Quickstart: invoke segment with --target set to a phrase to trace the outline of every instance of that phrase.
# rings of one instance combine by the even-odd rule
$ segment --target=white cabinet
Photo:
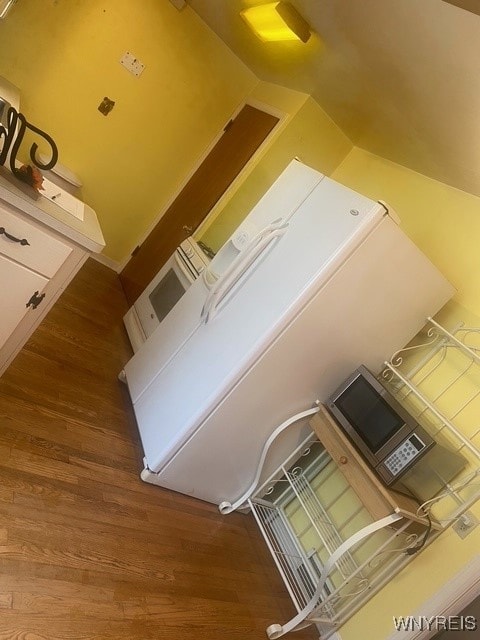
[[[8,338],[30,309],[27,304],[31,297],[36,292],[40,295],[48,282],[48,279],[28,269],[24,266],[10,260],[0,254],[0,289],[1,301],[0,324],[0,349],[4,345]]]
[[[37,200],[28,199],[12,185],[6,186],[0,178],[0,375],[3,373],[85,261],[91,251],[101,250],[103,239],[93,209],[86,210],[86,222],[82,223],[74,218],[70,221],[66,213],[42,197]]]
[[[0,254],[5,256],[18,263],[49,278],[53,277],[72,251],[72,247],[63,240],[59,239],[52,231],[45,230],[19,217],[0,204]]]
[[[41,314],[36,310],[41,303],[49,307],[44,289],[73,251],[73,247],[56,237],[46,230],[42,229],[0,205],[0,289],[1,301],[0,324],[0,350],[28,313]]]

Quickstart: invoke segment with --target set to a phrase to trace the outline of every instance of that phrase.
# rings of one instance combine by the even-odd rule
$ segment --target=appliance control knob
[[[341,456],[339,459],[340,464],[344,465],[347,464],[348,460],[349,459],[345,456]]]

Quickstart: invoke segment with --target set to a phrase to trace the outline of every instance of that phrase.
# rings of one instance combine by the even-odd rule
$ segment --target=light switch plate
[[[135,55],[128,51],[127,50],[120,60],[120,63],[131,73],[138,78],[144,70],[145,66],[141,61],[137,59]]]

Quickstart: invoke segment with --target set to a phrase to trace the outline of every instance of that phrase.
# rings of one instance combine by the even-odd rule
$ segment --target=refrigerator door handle
[[[230,276],[230,275],[245,258],[248,252],[254,249],[255,246],[267,235],[284,224],[283,219],[282,218],[278,218],[258,232],[248,244],[232,261],[220,277],[220,278],[213,273],[210,272],[210,267],[207,267],[203,272],[202,277],[205,284],[210,291],[210,293],[206,300],[204,307],[210,306],[209,300],[210,294],[213,294],[217,286],[221,284],[222,280]]]
[[[278,218],[269,225],[261,230],[252,240],[248,246],[242,251],[236,257],[227,268],[220,278],[212,283],[208,279],[209,268],[205,269],[202,276],[206,285],[210,290],[205,301],[201,314],[201,320],[205,318],[212,303],[217,291],[232,274],[237,271],[238,267],[244,263],[250,253],[264,237],[268,236],[277,229],[283,227],[285,223],[282,218]]]
[[[228,286],[232,279],[236,280],[245,269],[245,265],[250,262],[250,256],[256,253],[263,240],[271,235],[280,225],[278,224],[282,220],[278,220],[273,223],[259,232],[255,238],[251,242],[231,263],[222,276],[214,285],[211,289],[204,304],[201,314],[201,319],[207,323],[210,318],[210,312],[215,303],[215,300],[219,298]]]
[[[217,280],[211,289],[204,303],[201,314],[201,319],[207,322],[209,313],[215,298],[223,287],[224,283],[230,280],[232,276],[239,270],[246,261],[251,252],[256,246],[255,242],[258,242],[258,236],[249,246],[236,257],[222,275],[221,279]]]
[[[268,233],[262,237],[252,248],[245,253],[241,260],[236,263],[234,268],[229,271],[217,284],[211,291],[202,311],[202,318],[206,324],[213,319],[220,303],[228,293],[240,280],[248,271],[252,265],[262,253],[264,253],[274,240],[282,236],[286,233],[288,227],[288,223],[284,223],[280,225],[276,225],[273,229],[268,228]]]

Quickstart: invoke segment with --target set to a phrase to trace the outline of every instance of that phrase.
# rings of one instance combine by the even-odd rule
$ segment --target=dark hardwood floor
[[[139,481],[142,453],[127,390],[116,378],[131,353],[121,319],[127,306],[116,274],[90,259],[0,381],[0,640],[185,640],[264,639],[267,625],[285,621],[295,612],[251,517],[240,514],[221,516],[213,506]],[[294,634],[297,640],[319,637],[312,629]]]

